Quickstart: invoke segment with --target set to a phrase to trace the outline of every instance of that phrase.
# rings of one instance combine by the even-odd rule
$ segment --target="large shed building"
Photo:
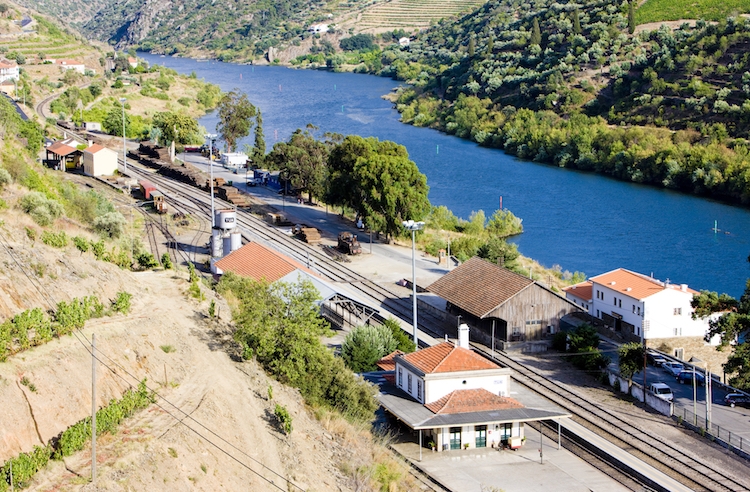
[[[581,310],[578,306],[544,286],[530,279],[481,258],[473,257],[426,288],[446,301],[446,309],[452,314],[461,316],[462,321],[490,335],[494,333],[495,339],[507,342],[524,342],[541,340],[557,331],[560,319],[567,314]]]

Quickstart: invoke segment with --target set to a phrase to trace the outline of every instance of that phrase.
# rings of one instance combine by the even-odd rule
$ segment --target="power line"
[[[250,471],[280,490],[285,490],[270,479],[265,477],[214,442],[184,422],[185,418],[190,419],[204,429],[249,459],[297,489],[304,491],[302,488],[282,475],[246,453],[206,426],[151,388],[146,386],[152,393],[186,416],[181,419],[158,403],[154,402],[159,408],[207,442]],[[0,242],[6,251],[45,300],[53,307],[57,305],[54,298],[41,282],[35,282],[13,253],[4,236],[0,232]],[[91,343],[81,329],[77,329],[71,332],[88,353],[112,373],[129,385],[132,385],[125,378],[93,353],[90,348]],[[103,352],[99,350],[97,351],[103,355],[139,384],[140,380],[131,373],[123,366]],[[87,343],[83,342],[76,331],[85,339]]]

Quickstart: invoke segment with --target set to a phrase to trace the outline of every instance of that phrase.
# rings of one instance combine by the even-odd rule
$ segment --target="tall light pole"
[[[123,147],[123,158],[124,170],[127,171],[127,165],[126,140],[125,117],[125,110],[124,105],[127,99],[123,97],[119,99],[122,106],[122,125]]]
[[[415,235],[416,231],[424,229],[425,222],[416,222],[412,220],[402,222],[403,226],[412,233],[412,271],[413,301],[413,335],[415,346],[415,350],[418,350],[418,336],[417,313],[417,298],[416,277],[415,254]]]
[[[215,134],[207,134],[204,136],[208,139],[209,151],[210,179],[211,209],[211,214],[212,230],[215,226],[214,189],[213,166],[213,142],[217,135]]]

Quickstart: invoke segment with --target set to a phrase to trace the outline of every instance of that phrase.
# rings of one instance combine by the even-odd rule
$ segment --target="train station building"
[[[459,329],[459,337],[456,343],[447,341],[409,354],[395,352],[380,360],[377,365],[385,371],[366,374],[366,379],[378,386],[380,403],[388,413],[417,433],[420,446],[442,451],[477,448],[518,448],[525,443],[524,426],[530,422],[557,420],[571,417],[568,413],[547,409],[529,408],[511,396],[511,369],[502,367],[469,349],[469,327],[464,323]]]

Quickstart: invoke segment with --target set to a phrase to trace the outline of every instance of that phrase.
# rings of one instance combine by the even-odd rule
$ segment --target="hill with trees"
[[[487,146],[501,148],[519,157],[571,168],[599,172],[621,179],[710,196],[734,203],[750,204],[748,137],[750,126],[750,18],[732,17],[715,22],[698,21],[693,28],[686,23],[674,30],[667,27],[635,33],[635,7],[628,3],[595,2],[585,7],[540,0],[528,4],[518,0],[495,0],[455,23],[445,23],[418,36],[409,46],[390,45],[380,56],[380,66],[362,64],[359,69],[403,80],[411,84],[399,93],[396,103],[405,123],[433,127]]]

